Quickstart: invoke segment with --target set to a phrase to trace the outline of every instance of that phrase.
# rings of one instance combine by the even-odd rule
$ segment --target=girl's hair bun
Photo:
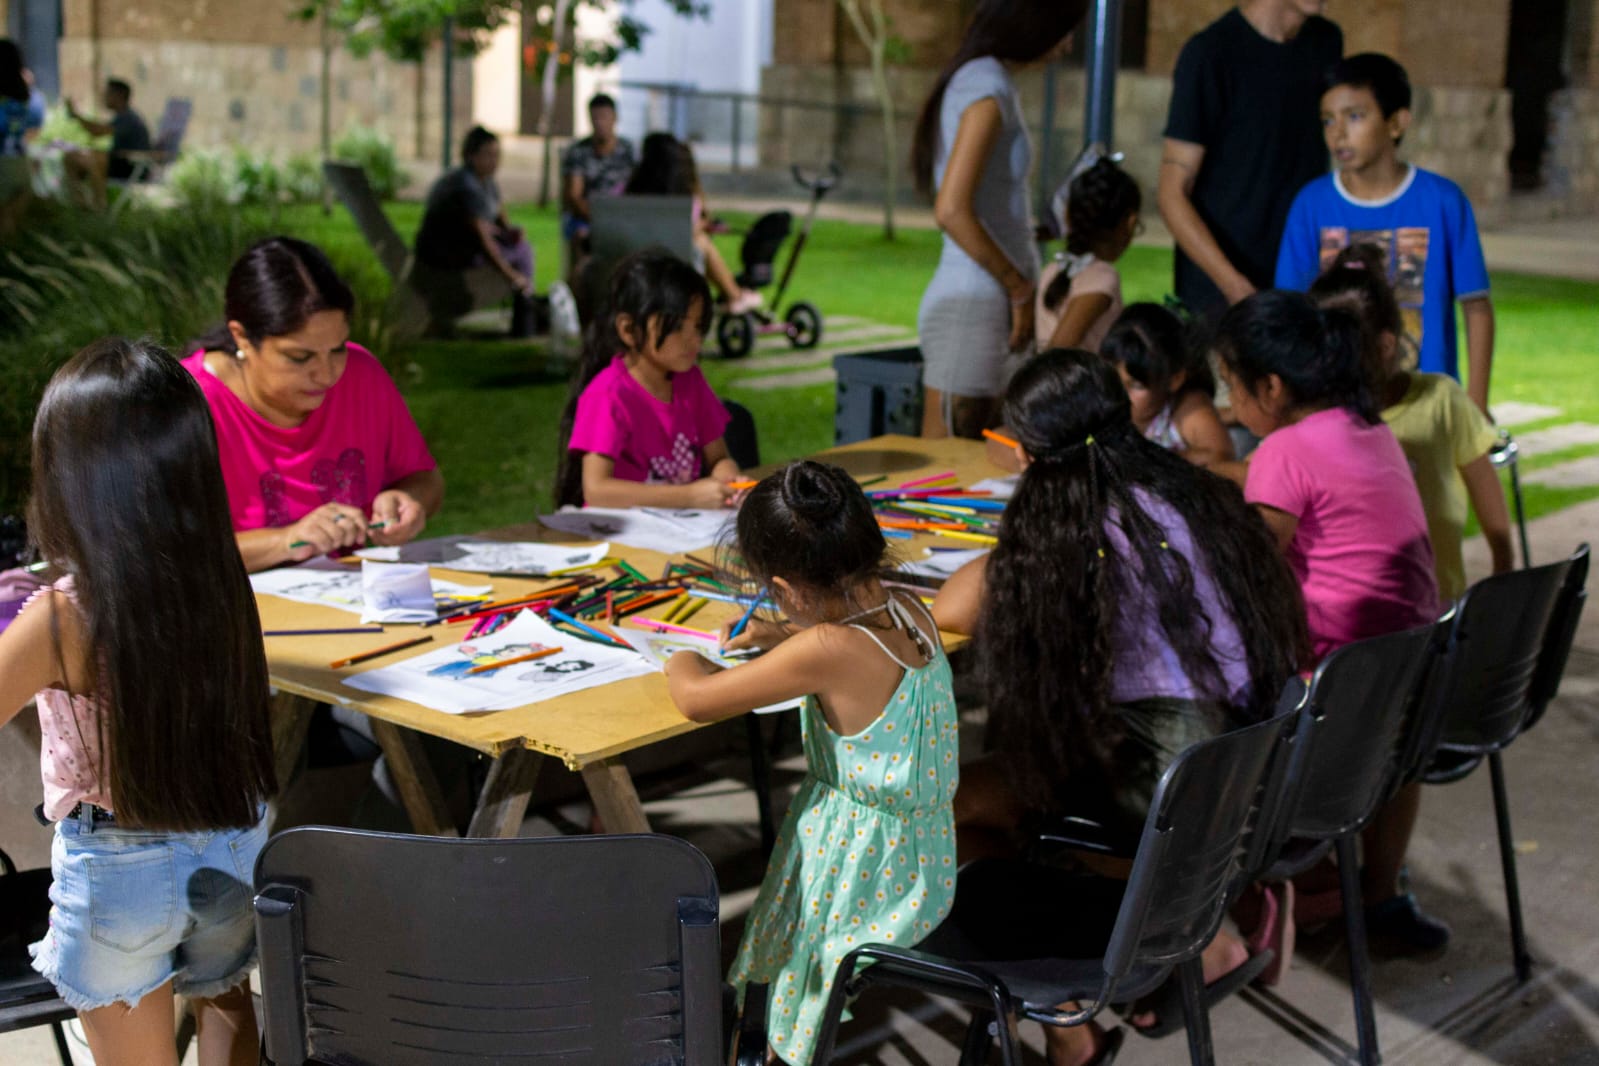
[[[785,471],[782,484],[782,497],[784,505],[798,517],[815,521],[837,514],[842,510],[844,499],[836,480],[822,464],[810,461],[792,463]]]

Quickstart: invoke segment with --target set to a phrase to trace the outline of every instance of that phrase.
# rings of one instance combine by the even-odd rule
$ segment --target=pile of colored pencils
[[[907,482],[895,488],[869,490],[867,494],[877,514],[879,526],[889,538],[907,539],[917,532],[925,532],[974,545],[991,546],[996,543],[999,520],[1005,508],[1005,501],[992,498],[988,492],[966,490],[957,486],[957,474],[949,472]]]

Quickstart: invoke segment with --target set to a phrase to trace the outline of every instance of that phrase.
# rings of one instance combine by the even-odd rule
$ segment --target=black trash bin
[[[837,355],[834,360],[836,376],[835,444],[846,444],[886,434],[920,435],[923,399],[921,379],[923,362],[919,346],[909,346]]]

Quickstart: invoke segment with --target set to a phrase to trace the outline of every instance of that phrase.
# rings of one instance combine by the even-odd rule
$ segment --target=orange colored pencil
[[[745,479],[746,480],[737,480],[729,483],[729,488],[742,491],[754,488],[758,483],[757,481]]]
[[[377,648],[366,652],[332,661],[328,668],[341,668],[433,641],[433,635],[429,634]]]
[[[1020,446],[1018,442],[993,430],[986,428],[982,430],[982,435],[986,438],[1007,447],[1015,448]]]
[[[542,649],[538,651],[504,660],[473,667],[466,671],[467,675],[471,675],[487,672],[511,665],[541,659],[562,652],[564,648],[557,647]]]

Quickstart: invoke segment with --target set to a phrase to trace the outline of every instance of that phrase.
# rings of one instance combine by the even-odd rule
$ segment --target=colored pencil
[[[909,531],[890,529],[885,528],[881,530],[883,537],[891,539],[912,539],[914,534]]]
[[[685,558],[696,565],[710,572],[714,573],[716,569],[714,565],[692,554],[685,553]]]
[[[683,634],[715,642],[719,640],[717,635],[708,632],[679,625],[663,622],[648,618],[634,618],[629,620],[633,625],[658,631]]]
[[[682,625],[707,604],[708,599],[700,597],[695,597],[686,601],[686,605],[673,621],[677,624]]]
[[[989,545],[997,544],[998,538],[991,535],[972,532],[939,529],[932,531],[937,535],[958,539],[968,540]]]
[[[544,649],[508,659],[473,667],[465,671],[469,676],[491,671],[507,666],[535,660],[563,652],[564,648],[556,647]]]
[[[990,429],[986,428],[982,430],[982,436],[997,443],[1007,447],[1016,448],[1020,447],[1019,443],[1011,438]]]
[[[570,575],[595,569],[607,565],[601,560],[559,569],[546,571],[545,576],[553,577]]]
[[[262,634],[266,637],[354,634],[384,633],[383,626],[361,626],[359,627],[308,629],[268,630]]]
[[[573,617],[551,607],[549,613],[551,618],[576,629],[583,633],[610,645],[626,647],[631,651],[631,646],[610,635],[589,626]]]
[[[685,591],[662,593],[644,596],[631,600],[624,604],[618,604],[615,612],[617,617],[627,617],[640,611],[652,608],[668,601],[686,595]]]
[[[929,506],[936,505],[943,505],[960,506],[973,509],[980,512],[1003,512],[1006,508],[1006,501],[968,497],[940,497],[923,497],[922,502]]]
[[[618,565],[632,577],[637,581],[641,583],[648,583],[649,579],[641,572],[624,560],[618,560]]]
[[[863,488],[868,486],[878,484],[887,480],[887,474],[873,476],[857,483]]]
[[[386,522],[371,523],[367,527],[368,532],[385,528],[387,524]],[[301,540],[290,543],[289,548],[292,550],[302,547],[307,546],[310,542]]]
[[[457,616],[444,620],[446,624],[452,625],[510,614],[514,615],[524,610],[542,611],[559,601],[547,600],[537,600],[504,606]],[[430,626],[438,623],[426,622],[422,626]]]
[[[360,663],[433,641],[433,635],[429,634],[377,648],[367,652],[347,657],[330,662],[329,668],[341,668]]]
[[[614,609],[614,590],[609,590],[605,593],[606,599],[606,618],[607,624],[615,624]]]
[[[957,473],[950,471],[941,474],[929,476],[903,483],[897,488],[902,489],[912,489],[943,481],[957,479]]]
[[[728,487],[732,489],[742,491],[754,488],[759,482],[755,480],[749,480],[738,480],[730,482]]]
[[[750,596],[743,596],[712,590],[696,585],[691,588],[693,595],[710,600],[734,604],[742,608],[748,605],[752,601]],[[776,605],[768,598],[761,595],[754,598],[759,601],[765,606],[771,607]]]
[[[757,599],[752,601],[730,631],[729,640],[741,635],[754,613],[761,600]]]

